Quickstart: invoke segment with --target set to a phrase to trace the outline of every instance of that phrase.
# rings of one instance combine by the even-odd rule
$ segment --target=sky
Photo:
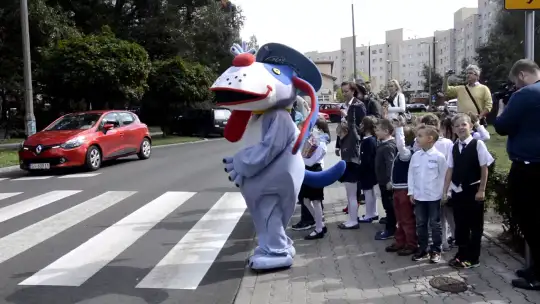
[[[246,19],[241,35],[244,40],[248,41],[251,35],[255,35],[260,45],[270,42],[276,42],[288,45],[302,52],[315,51],[323,52],[336,50],[340,49],[340,37],[352,36],[351,3],[354,3],[355,13],[355,25],[357,40],[357,45],[377,44],[384,43],[386,30],[401,28],[414,32],[418,38],[432,36],[435,30],[445,30],[453,27],[453,13],[463,7],[477,7],[479,0],[303,0],[231,0],[235,4],[240,6]]]

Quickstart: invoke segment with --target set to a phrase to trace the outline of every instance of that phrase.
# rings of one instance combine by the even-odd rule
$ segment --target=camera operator
[[[540,203],[534,198],[538,196],[538,182],[540,178],[540,124],[538,120],[540,116],[540,68],[534,61],[523,59],[516,62],[511,69],[510,76],[519,90],[512,94],[506,105],[503,98],[500,99],[498,115],[494,124],[495,129],[498,134],[508,136],[507,145],[508,156],[512,162],[507,181],[508,201],[519,228],[530,248],[533,262],[532,268],[519,270],[515,273],[521,278],[512,281],[513,287],[532,290],[540,290],[540,238],[537,234],[538,222],[538,215],[540,215]]]
[[[466,113],[470,112],[478,114],[482,125],[487,125],[485,117],[490,113],[492,106],[492,98],[491,93],[488,87],[479,83],[480,71],[479,67],[475,65],[470,65],[465,69],[466,75],[466,85],[450,86],[448,84],[448,77],[456,73],[452,70],[447,72],[443,81],[443,92],[451,96],[457,96],[457,112],[462,113]]]

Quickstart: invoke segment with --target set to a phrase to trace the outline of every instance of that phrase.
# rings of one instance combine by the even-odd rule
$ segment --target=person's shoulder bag
[[[478,113],[478,115],[481,115],[481,111],[475,99],[471,93],[468,87],[468,85],[464,85],[465,89],[467,92],[475,107]],[[479,121],[479,123],[485,127],[487,127],[487,121],[485,117],[482,117]]]

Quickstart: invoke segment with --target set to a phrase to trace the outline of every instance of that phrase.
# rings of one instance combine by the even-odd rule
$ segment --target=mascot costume
[[[259,51],[247,50],[236,44],[231,48],[234,58],[231,66],[216,80],[211,89],[215,94],[217,105],[233,110],[224,131],[225,138],[231,142],[241,141],[242,147],[234,156],[223,159],[225,170],[229,175],[229,180],[235,183],[240,189],[253,220],[258,240],[258,245],[249,260],[249,266],[254,270],[267,270],[285,268],[292,266],[295,253],[292,240],[287,236],[285,230],[294,212],[298,195],[303,182],[313,187],[324,187],[333,183],[342,175],[345,169],[345,162],[341,161],[328,170],[317,172],[306,171],[303,159],[299,151],[308,137],[318,118],[318,107],[316,95],[322,84],[322,76],[315,64],[305,56],[287,46],[275,43],[270,43],[261,47]],[[297,96],[298,90],[304,92],[311,100],[311,110],[300,131],[291,118],[290,110]]]

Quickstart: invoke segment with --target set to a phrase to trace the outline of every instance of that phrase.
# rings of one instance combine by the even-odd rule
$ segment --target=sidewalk
[[[517,303],[540,303],[540,292],[519,290],[511,287],[510,282],[514,277],[513,271],[523,266],[495,244],[484,239],[480,268],[458,271],[448,266],[444,261],[439,264],[421,263],[412,262],[410,257],[400,257],[395,254],[386,253],[384,249],[391,241],[373,241],[374,233],[381,228],[380,224],[363,224],[360,230],[341,231],[336,226],[347,218],[341,209],[345,206],[344,191],[340,186],[325,189],[325,216],[329,234],[324,239],[316,241],[303,241],[303,236],[310,231],[299,232],[289,231],[290,236],[294,239],[297,253],[293,267],[287,271],[257,275],[247,269],[235,302],[237,304],[280,304],[323,303],[332,304],[351,303],[355,304],[382,303],[392,304],[409,303],[475,303]],[[465,293],[453,294],[439,291],[430,286],[429,281],[436,276],[443,276],[465,281],[469,288]],[[452,251],[443,255],[443,259],[450,259],[456,253]],[[297,221],[299,217],[294,217],[293,223]],[[361,205],[360,214],[365,209]],[[379,206],[380,214],[383,209]]]

